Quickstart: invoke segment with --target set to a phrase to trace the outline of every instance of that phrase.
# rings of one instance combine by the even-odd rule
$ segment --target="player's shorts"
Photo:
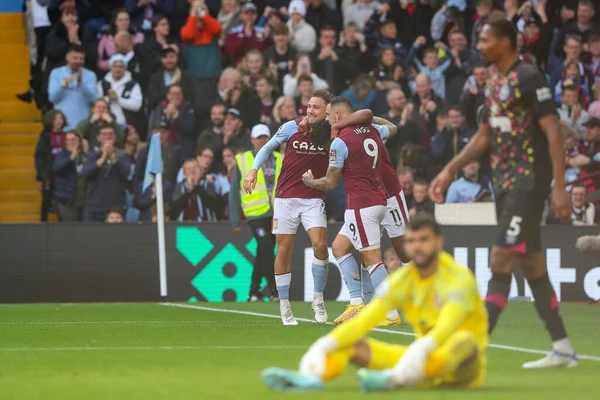
[[[403,191],[401,191],[397,194],[387,199],[387,205],[386,214],[381,225],[387,232],[389,238],[396,238],[404,235],[406,231],[406,225],[409,220],[408,210]]]
[[[496,195],[496,211],[499,228],[498,236],[495,244],[500,247],[507,248],[517,253],[524,254],[532,253],[541,251],[541,231],[540,224],[545,206],[545,202],[548,198],[549,190],[541,190],[539,188],[532,190],[515,189],[507,192],[501,192]]]
[[[301,223],[306,231],[316,227],[327,228],[327,222],[325,209],[325,205],[322,199],[284,198],[275,198],[274,203],[272,231],[273,234],[296,234],[300,223]]]
[[[339,233],[349,238],[356,250],[363,251],[371,250],[380,248],[381,234],[381,224],[384,218],[386,211],[386,206],[379,205],[360,209],[346,210],[344,216],[344,224]]]

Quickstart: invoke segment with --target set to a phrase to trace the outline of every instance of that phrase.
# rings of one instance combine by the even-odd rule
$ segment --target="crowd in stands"
[[[600,14],[591,0],[387,0],[254,0],[26,0],[24,8],[32,29],[31,44],[34,53],[30,88],[17,96],[24,101],[35,101],[43,114],[43,129],[35,155],[37,178],[43,185],[42,220],[57,211],[62,221],[151,221],[156,219],[156,187],[142,191],[150,135],[160,133],[164,173],[163,186],[166,217],[171,220],[205,222],[229,219],[228,194],[239,189],[230,185],[236,162],[234,155],[252,148],[250,130],[262,123],[272,134],[286,121],[303,117],[312,92],[321,88],[350,98],[355,108],[367,108],[398,125],[400,131],[386,144],[406,196],[411,214],[434,211],[427,194],[428,181],[465,145],[477,129],[477,111],[484,101],[486,79],[497,71],[480,62],[476,49],[478,34],[489,17],[509,18],[519,31],[518,45],[522,61],[538,66],[547,75],[561,121],[573,129],[566,141],[567,177],[569,183],[597,170],[600,162]],[[446,197],[451,204],[493,200],[488,159],[469,164],[451,185]],[[574,225],[595,223],[594,206],[586,198],[589,187],[575,183],[572,188]],[[343,220],[344,200],[342,185],[326,195],[327,217],[332,221]]]

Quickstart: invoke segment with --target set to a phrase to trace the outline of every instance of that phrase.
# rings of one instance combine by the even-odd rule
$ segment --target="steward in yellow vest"
[[[270,130],[266,125],[260,124],[253,127],[251,134],[252,150],[236,155],[237,166],[233,171],[229,196],[229,209],[231,222],[235,232],[240,233],[240,208],[243,213],[257,243],[257,250],[254,264],[254,268],[248,301],[262,301],[265,296],[259,292],[259,286],[263,277],[267,279],[269,297],[275,300],[277,293],[274,278],[274,255],[275,239],[271,232],[271,227],[273,211],[273,201],[276,187],[282,165],[282,157],[280,153],[274,151],[258,172],[256,185],[252,194],[245,194],[243,187],[243,179],[252,168],[255,156],[258,152],[268,141],[270,137]]]

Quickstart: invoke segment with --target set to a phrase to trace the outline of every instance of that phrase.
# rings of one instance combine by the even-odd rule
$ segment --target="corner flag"
[[[160,133],[156,133],[152,135],[151,142],[149,148],[147,161],[144,180],[143,187],[143,192],[150,186],[154,183],[154,175],[158,173],[162,173],[162,158],[160,142]]]

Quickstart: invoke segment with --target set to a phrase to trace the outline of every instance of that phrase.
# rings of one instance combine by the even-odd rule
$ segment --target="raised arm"
[[[337,185],[343,170],[342,168],[337,168],[329,166],[326,175],[323,177],[315,180],[310,169],[304,174],[302,178],[303,182],[306,186],[324,191],[330,190],[334,189]]]
[[[397,126],[393,123],[383,118],[377,117],[373,117],[373,119],[372,123],[378,125],[384,126],[388,129],[389,133],[388,137],[392,137],[396,134],[398,130]]]

